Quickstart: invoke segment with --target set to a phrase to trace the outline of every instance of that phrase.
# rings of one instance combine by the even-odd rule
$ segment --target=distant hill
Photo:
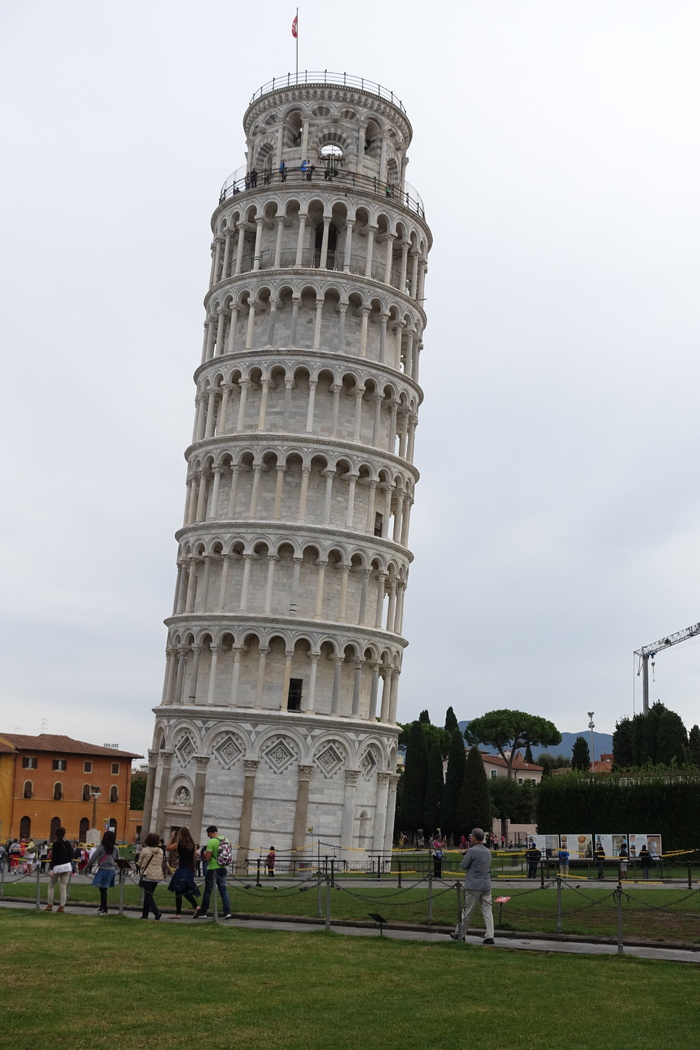
[[[566,757],[571,758],[573,746],[577,737],[582,735],[586,740],[590,748],[590,731],[586,729],[579,732],[573,733],[562,732],[562,743],[553,747],[535,746],[532,749],[535,760],[540,753],[549,753],[555,755],[560,754]],[[601,753],[612,753],[612,735],[595,731],[595,759],[599,761]],[[483,744],[481,748],[484,752],[491,754],[498,754],[497,749]],[[460,729],[463,733],[469,722],[465,720],[458,723]]]

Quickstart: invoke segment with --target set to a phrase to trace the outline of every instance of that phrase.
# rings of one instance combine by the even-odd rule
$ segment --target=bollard
[[[36,902],[35,906],[38,911],[41,905],[41,897],[40,874],[40,864],[37,864],[36,873]]]
[[[557,933],[562,933],[563,928],[562,915],[562,880],[561,875],[557,875]]]
[[[261,886],[260,876],[261,866],[261,859],[262,858],[258,857],[257,862],[256,884],[257,888]]]
[[[433,873],[431,868],[428,873],[428,907],[427,924],[432,926],[433,918]]]
[[[326,875],[326,907],[325,926],[326,930],[330,930],[331,922],[331,914],[330,891],[331,886],[330,879]]]
[[[623,924],[622,901],[622,888],[619,882],[615,892],[617,900],[616,902],[617,906],[617,954],[620,955],[624,953],[623,938]]]

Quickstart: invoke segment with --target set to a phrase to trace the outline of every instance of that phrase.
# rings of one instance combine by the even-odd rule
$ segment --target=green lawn
[[[647,1050],[653,1033],[694,1046],[700,1019],[696,967],[623,958],[536,954],[453,944],[440,945],[343,936],[331,933],[283,933],[212,926],[143,923],[121,918],[91,919],[0,908],[0,1007],[2,1011],[0,1046],[21,1050],[59,1047],[132,1050],[189,1047],[202,1038],[211,1050],[284,1048],[288,1050],[342,1050],[346,1048],[462,1050],[466,1042],[487,1050],[559,1050],[574,1043],[579,1050],[598,1050],[601,1042],[631,1050]]]
[[[700,944],[700,890],[648,888],[640,886],[628,886],[623,897],[623,930],[627,938]],[[367,920],[370,912],[381,912],[390,922],[424,924],[428,922],[428,891],[425,883],[413,888],[405,885],[401,890],[379,881],[365,886],[347,885],[342,889],[330,888],[330,910],[332,919]],[[279,880],[265,882],[259,887],[229,880],[229,889],[232,907],[235,913],[319,918],[319,894],[316,884],[306,883],[306,888]],[[568,934],[615,937],[617,930],[616,902],[613,896],[614,883],[601,885],[569,880],[562,890],[562,931]],[[557,932],[557,893],[555,888],[539,889],[531,883],[502,890],[510,899],[501,911],[495,903],[494,912],[497,926],[510,931],[552,933]],[[453,880],[443,883],[435,882],[433,889],[432,920],[436,926],[451,927],[456,921],[456,897]],[[71,886],[71,900],[88,902],[97,907],[98,893],[88,882],[74,880]],[[5,887],[7,895],[34,900],[35,884],[22,881]],[[161,884],[155,896],[161,908],[174,908],[174,897]],[[131,882],[125,886],[125,903],[135,905],[139,902],[139,888]],[[320,916],[325,918],[326,890],[323,884],[320,897]],[[117,908],[119,892],[110,890],[110,907]],[[478,908],[474,920],[477,927],[482,926]],[[42,884],[42,904],[45,899],[46,887]],[[500,894],[495,886],[494,899]]]

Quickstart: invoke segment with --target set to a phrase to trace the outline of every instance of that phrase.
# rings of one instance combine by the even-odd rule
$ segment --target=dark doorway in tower
[[[328,246],[325,269],[337,270],[337,253],[338,231],[334,224],[329,225],[328,240]],[[321,262],[324,224],[320,223],[316,228],[315,236],[314,259],[314,268],[320,268]]]
[[[290,711],[301,711],[301,707],[303,680],[301,679],[291,678],[288,693],[288,704],[287,709]]]
[[[61,826],[60,818],[56,816],[52,818],[50,826],[50,839],[51,841],[55,840],[56,836],[57,829]]]
[[[90,822],[88,818],[82,818],[80,822],[79,829],[79,842],[85,842],[88,831],[90,827]]]

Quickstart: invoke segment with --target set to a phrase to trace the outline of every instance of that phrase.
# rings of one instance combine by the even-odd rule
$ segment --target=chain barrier
[[[661,905],[655,905],[637,898],[633,894],[626,890],[625,894],[628,900],[636,903],[649,910],[667,913],[671,914],[671,908],[698,894],[700,890],[691,890],[682,897],[667,906]]]

